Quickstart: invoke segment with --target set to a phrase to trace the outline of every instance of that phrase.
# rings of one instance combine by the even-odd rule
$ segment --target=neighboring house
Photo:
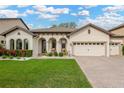
[[[19,26],[24,28],[28,30],[29,30],[29,29],[22,19],[20,18],[1,18],[0,21],[0,34],[12,28],[12,27]],[[0,43],[4,48],[5,46],[6,41],[5,43],[5,37],[4,36],[0,36]]]
[[[109,57],[111,55],[121,55],[121,51],[123,42],[123,38],[119,39],[117,38],[118,34],[115,33],[110,33],[110,32],[103,29],[91,23],[84,26],[78,29],[65,28],[61,27],[48,28],[42,29],[35,29],[29,30],[29,29],[22,20],[23,26],[17,24],[13,27],[8,28],[10,29],[2,30],[4,32],[0,34],[3,36],[5,36],[6,44],[6,49],[12,49],[10,50],[20,49],[24,49],[33,50],[33,56],[39,56],[43,55],[46,51],[49,52],[56,52],[54,51],[60,52],[67,51],[69,55],[80,56],[107,56]],[[3,25],[5,26],[1,28],[7,27],[8,26]],[[15,24],[14,22],[11,24]],[[116,38],[115,35],[115,34],[116,34]],[[19,20],[21,20],[20,18]],[[124,37],[124,34],[123,35]]]

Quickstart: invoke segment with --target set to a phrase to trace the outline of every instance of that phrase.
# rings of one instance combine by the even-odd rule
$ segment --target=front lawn
[[[0,87],[19,87],[24,88],[28,87],[33,88],[42,88],[46,87],[55,88],[59,87],[60,88],[71,88],[69,87],[76,88],[87,87],[91,87],[91,86],[83,73],[75,61],[76,60],[70,59],[35,59],[31,59],[33,60],[23,61],[0,61]]]

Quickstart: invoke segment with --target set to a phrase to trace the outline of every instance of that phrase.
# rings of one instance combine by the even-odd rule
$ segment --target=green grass
[[[42,88],[40,87],[44,88],[48,87],[53,88],[73,88],[90,87],[92,87],[79,67],[75,61],[76,60],[70,59],[41,59],[43,60],[37,59],[31,59],[33,60],[23,61],[11,61],[13,60],[5,61],[0,61],[0,87],[4,87],[8,88],[9,87],[24,88],[28,87],[29,88]]]

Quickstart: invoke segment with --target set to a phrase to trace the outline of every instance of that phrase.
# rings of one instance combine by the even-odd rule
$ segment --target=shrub
[[[19,55],[18,57],[17,55],[17,59],[20,59]]]
[[[32,50],[26,50],[25,52],[26,56],[25,54],[26,57],[31,57],[32,55]]]
[[[49,54],[48,52],[48,56],[52,56],[53,55],[51,51]]]
[[[10,55],[12,56],[16,56],[16,51],[14,50],[10,50]]]
[[[10,59],[13,59],[13,56],[9,56]]]
[[[56,52],[54,52],[54,56],[58,56],[58,53]]]
[[[61,53],[60,51],[59,56],[62,57],[63,55],[62,51]]]
[[[124,46],[123,44],[122,51],[123,56],[124,54]]]
[[[5,55],[2,56],[3,60],[4,59],[8,57]]]
[[[4,55],[4,53],[5,49],[0,49],[0,56]]]

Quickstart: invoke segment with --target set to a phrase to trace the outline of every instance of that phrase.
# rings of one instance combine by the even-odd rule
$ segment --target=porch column
[[[46,51],[49,52],[49,43],[47,39],[46,42]]]
[[[59,52],[60,52],[59,40],[57,40],[56,43],[56,51]]]
[[[14,50],[16,50],[16,39],[14,39]],[[10,46],[9,44],[9,48],[10,50]],[[10,43],[10,42],[9,41],[9,43]]]

